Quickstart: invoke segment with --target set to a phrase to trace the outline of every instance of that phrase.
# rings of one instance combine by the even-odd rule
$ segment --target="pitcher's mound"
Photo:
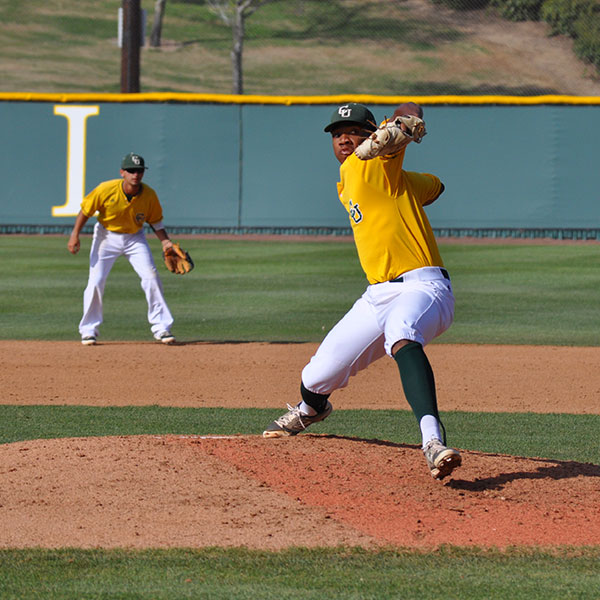
[[[510,545],[588,545],[600,543],[600,466],[543,459],[531,459],[463,451],[463,465],[443,482],[432,480],[419,447],[357,438],[304,434],[283,440],[266,440],[256,436],[145,436],[40,440],[0,445],[0,547],[175,547],[242,546],[274,550],[291,546],[402,546],[432,548],[444,544],[506,547]]]

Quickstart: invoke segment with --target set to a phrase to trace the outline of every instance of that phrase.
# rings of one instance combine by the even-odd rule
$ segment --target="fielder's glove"
[[[186,274],[194,268],[194,264],[188,252],[182,250],[178,243],[173,243],[172,245],[163,250],[163,257],[166,268],[172,273],[181,274]]]
[[[426,134],[425,122],[416,116],[408,115],[395,117],[393,120],[387,120],[355,149],[355,154],[362,160],[368,160],[380,156],[393,155],[401,150],[412,141],[419,143]]]

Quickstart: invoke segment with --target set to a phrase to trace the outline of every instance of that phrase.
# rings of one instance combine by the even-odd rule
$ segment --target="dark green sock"
[[[394,357],[399,369],[401,380],[406,398],[413,412],[419,424],[424,415],[432,415],[439,420],[437,401],[433,371],[421,344],[415,342],[411,342],[397,351]]]

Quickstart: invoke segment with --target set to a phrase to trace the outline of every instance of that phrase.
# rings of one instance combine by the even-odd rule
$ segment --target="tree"
[[[234,94],[243,94],[243,75],[242,64],[243,46],[245,34],[245,20],[263,5],[276,1],[278,0],[206,0],[209,9],[215,14],[221,18],[224,23],[232,28],[233,45],[231,53],[233,74],[233,84],[232,89]]]
[[[161,47],[161,40],[162,26],[165,9],[165,7],[167,0],[155,0],[153,23],[150,38],[150,47]]]

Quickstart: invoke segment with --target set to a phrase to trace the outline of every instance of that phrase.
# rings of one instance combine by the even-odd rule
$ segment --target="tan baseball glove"
[[[426,134],[425,122],[418,117],[410,115],[393,117],[393,120],[387,120],[355,149],[355,153],[360,160],[368,160],[380,156],[392,155],[398,152],[412,141],[419,143]]]
[[[189,272],[194,268],[194,264],[188,252],[184,251],[179,245],[178,243],[174,243],[163,251],[163,257],[166,267],[170,272],[178,274],[185,274]]]

